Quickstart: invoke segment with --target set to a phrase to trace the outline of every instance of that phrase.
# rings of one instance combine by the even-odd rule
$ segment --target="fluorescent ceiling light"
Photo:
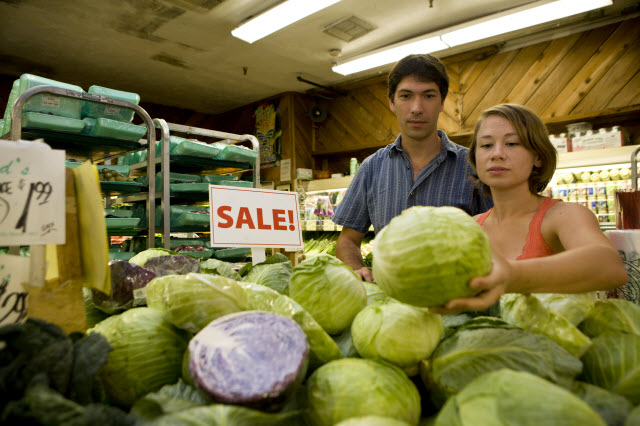
[[[252,43],[295,22],[334,4],[342,0],[287,0],[273,8],[253,18],[231,31],[233,36],[249,43]]]
[[[343,75],[347,75],[395,62],[409,54],[432,53],[460,45],[529,27],[585,12],[591,10],[611,5],[613,0],[563,0],[547,1],[549,0],[532,5],[524,6],[476,20],[445,30],[393,45],[350,59],[333,67],[333,71]]]
[[[410,54],[430,53],[449,48],[438,36],[399,45],[391,46],[382,50],[376,51],[361,57],[353,59],[343,64],[334,66],[333,71],[343,75],[347,75],[395,62]]]
[[[613,0],[559,0],[543,5],[526,9],[519,8],[514,11],[508,11],[502,16],[497,16],[487,21],[474,24],[477,20],[464,25],[464,28],[442,34],[441,39],[451,47],[476,41],[540,24],[556,20],[591,10],[611,5]]]

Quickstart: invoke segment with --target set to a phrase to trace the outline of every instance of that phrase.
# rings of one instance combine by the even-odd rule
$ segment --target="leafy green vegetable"
[[[80,426],[92,426],[98,424],[108,426],[131,426],[135,425],[135,419],[120,409],[102,404],[89,404],[84,406],[66,398],[58,392],[50,388],[45,383],[36,383],[28,388],[23,399],[9,403],[0,418],[3,424],[69,425]]]
[[[218,275],[190,273],[186,275],[169,275],[156,278],[149,283],[146,288],[147,305],[167,314],[167,319],[175,326],[193,333],[197,333],[210,322],[224,315],[247,309],[247,298],[246,293],[238,281]]]
[[[627,418],[624,424],[624,426],[635,426],[640,424],[640,405],[639,405],[632,409]]]
[[[377,234],[373,251],[373,274],[378,285],[391,297],[405,303],[425,307],[442,305],[449,300],[474,294],[468,283],[471,278],[486,275],[491,269],[491,251],[488,238],[474,219],[462,210],[454,207],[440,207],[417,206],[407,209],[393,219]]]
[[[420,417],[421,408],[419,392],[413,383],[400,368],[387,363],[358,358],[346,358],[330,362],[317,369],[309,378],[306,385],[307,405],[307,422],[313,426],[331,426],[349,418],[370,415],[395,418],[411,425],[417,424]]]
[[[343,357],[348,358],[357,358],[361,356],[356,349],[352,337],[351,328],[346,328],[341,334],[337,335],[331,337],[337,345],[342,353]]]
[[[301,327],[307,338],[310,347],[309,362],[309,369],[310,371],[332,360],[338,359],[342,357],[340,349],[332,339],[307,311],[290,297],[283,295],[268,287],[253,283],[240,283],[245,289],[247,294],[249,309],[271,312],[286,316],[294,320]]]
[[[381,359],[400,367],[410,376],[418,374],[418,362],[429,357],[439,342],[443,332],[442,320],[440,315],[421,311],[409,305],[389,299],[368,305],[356,315],[351,327],[353,341],[356,349],[363,358]]]
[[[363,283],[367,296],[367,304],[371,304],[381,300],[385,300],[389,299],[389,298],[376,283],[364,282]]]
[[[258,425],[263,426],[301,426],[300,420],[301,412],[295,412],[267,413],[261,411],[240,406],[221,404],[213,404],[194,408],[168,414],[157,419],[153,424],[156,426],[174,426],[178,425],[185,426],[189,425],[198,426],[254,426]]]
[[[580,426],[605,426],[604,422],[590,406],[565,389],[528,372],[501,369],[478,376],[456,395],[448,400],[436,418],[435,426],[448,426],[452,425],[469,426],[481,425],[504,426],[518,425],[523,426],[553,425]]]
[[[366,292],[359,277],[349,267],[333,256],[321,254],[304,261],[294,267],[289,286],[289,295],[310,313],[321,326],[330,334],[338,334],[351,325],[353,319],[358,312],[366,306],[367,299]]]
[[[367,415],[365,416],[357,417],[353,417],[342,421],[334,426],[411,426],[407,422],[389,417]]]
[[[120,314],[109,317],[88,331],[88,333],[98,333],[106,337],[112,347],[108,360],[101,370],[100,374],[110,402],[120,407],[128,409],[138,398],[167,384],[174,383],[180,378],[182,358],[188,343],[188,336],[183,331],[176,328],[166,320],[163,312],[147,307],[141,307],[128,310]]]
[[[229,263],[216,259],[211,258],[201,262],[201,269],[202,273],[215,274],[223,276],[238,281],[243,280],[240,274],[234,270],[232,268]]]
[[[591,337],[595,337],[605,332],[622,332],[631,333],[640,336],[640,306],[629,301],[621,299],[605,299],[596,302],[594,307],[579,325],[579,328],[587,335]]]
[[[474,379],[482,374],[504,368],[532,373],[555,383],[568,384],[580,373],[582,366],[580,360],[558,345],[546,336],[526,331],[495,318],[477,317],[458,328],[453,334],[442,340],[430,359],[430,369],[421,371],[425,385],[432,390],[431,396],[436,406],[441,406],[447,398],[459,392]]]
[[[626,419],[633,406],[627,399],[610,391],[594,385],[574,380],[573,384],[569,390],[592,407],[602,418],[608,426],[623,426]]]
[[[264,262],[259,263],[254,265],[250,262],[245,263],[242,268],[238,272],[241,277],[246,276],[251,269],[255,266],[260,265],[282,263],[291,263],[291,261],[286,255],[277,252],[272,255],[267,257]]]
[[[581,376],[581,380],[601,387],[623,396],[635,405],[640,404],[640,336],[632,334],[617,332],[605,332],[594,338],[592,346],[585,352],[581,359],[584,364],[584,369]]]
[[[142,251],[138,253],[129,260],[129,262],[139,266],[144,266],[147,261],[153,257],[169,255],[177,255],[179,254],[175,251],[162,248],[150,248]]]
[[[259,264],[254,266],[248,273],[243,280],[247,282],[252,282],[266,286],[275,290],[282,294],[289,295],[289,283],[292,273],[292,267],[290,262],[280,262],[282,263],[266,264]]]
[[[550,293],[533,294],[542,302],[542,304],[552,312],[563,316],[576,327],[583,320],[595,305],[596,298],[592,291],[588,293],[568,294]]]
[[[0,424],[46,424],[50,425],[65,424],[83,425],[106,424],[132,424],[123,412],[118,409],[101,404],[105,397],[102,383],[95,377],[107,360],[111,347],[105,338],[99,334],[86,336],[81,333],[66,334],[58,325],[30,317],[25,323],[7,325],[0,328]],[[101,415],[109,416],[107,420],[99,421]]]
[[[500,302],[501,317],[507,322],[520,327],[526,330],[545,335],[554,341],[576,357],[580,357],[588,348],[591,344],[591,340],[586,336],[566,318],[547,309],[537,297],[530,295],[512,293],[503,295]]]
[[[187,384],[181,380],[174,384],[169,384],[162,387],[157,391],[148,393],[136,401],[129,412],[138,419],[146,421],[152,421],[164,415],[206,405],[212,403],[205,393],[192,386]]]

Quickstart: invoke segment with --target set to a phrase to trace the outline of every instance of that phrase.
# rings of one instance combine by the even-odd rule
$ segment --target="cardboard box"
[[[304,168],[297,168],[296,171],[296,177],[297,179],[308,180],[312,180],[313,176],[313,171],[312,169]]]

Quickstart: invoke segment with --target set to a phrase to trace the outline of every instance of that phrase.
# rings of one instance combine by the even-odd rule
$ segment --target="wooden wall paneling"
[[[624,52],[620,57],[602,77],[598,80],[590,91],[580,101],[572,113],[588,112],[602,110],[606,109],[611,107],[610,103],[634,76],[633,70],[640,70],[640,35],[637,35],[635,40],[628,44]]]
[[[545,43],[545,49],[513,88],[506,98],[505,102],[520,104],[525,105],[531,97],[563,58],[573,47],[580,37],[580,33],[561,38]]]
[[[378,102],[370,102],[371,97],[367,96],[367,87],[358,89],[345,97],[341,105],[344,109],[341,110],[341,114],[348,119],[348,124],[350,128],[359,129],[359,133],[367,145],[374,143],[377,145],[388,139],[389,132],[387,128],[383,123],[376,107]]]
[[[368,113],[375,124],[373,128],[373,136],[381,146],[393,142],[396,137],[397,120],[394,113],[391,112],[388,102],[382,103],[368,87],[359,89],[354,94],[354,101],[361,105],[363,109]]]
[[[296,158],[296,163],[298,168],[314,168],[313,159],[311,130],[313,123],[307,114],[311,107],[312,103],[311,99],[304,95],[298,94],[294,94],[293,99],[295,123],[294,124],[295,129],[294,134],[293,148]]]
[[[635,74],[629,81],[617,94],[609,103],[609,108],[616,108],[625,106],[630,105],[635,105],[640,104],[640,70],[637,70]]]
[[[342,140],[338,139],[326,140],[323,138],[323,143],[330,151],[345,151],[356,150],[367,146],[372,143],[372,131],[377,132],[381,130],[375,128],[377,124],[367,112],[363,111],[362,107],[351,99],[351,97],[343,97],[335,100],[331,105],[331,116],[335,122],[339,123],[349,137]],[[317,135],[322,130],[326,128],[324,126],[318,129]],[[328,119],[326,125],[333,124]],[[377,140],[373,140],[374,145],[378,144]]]
[[[462,125],[465,128],[474,124],[467,124],[471,115],[487,95],[493,86],[500,78],[509,65],[516,57],[518,51],[512,51],[495,55],[489,59],[489,64],[478,77],[476,81],[465,94],[463,105],[464,109],[462,113],[463,120]]]
[[[553,70],[538,87],[536,91],[528,100],[525,105],[537,113],[542,115],[549,104],[551,104],[573,77],[597,50],[605,39],[615,30],[616,24],[607,26],[584,32],[571,50],[567,53]]]
[[[459,64],[459,80],[458,84],[459,88],[458,91],[464,96],[474,84],[491,62],[491,57],[480,60],[473,60]]]
[[[539,43],[519,49],[513,52],[513,59],[509,61],[505,61],[506,65],[495,84],[492,85],[467,118],[464,123],[464,127],[468,129],[474,128],[477,119],[483,111],[492,106],[505,102],[509,93],[518,82],[521,81],[522,77],[533,64],[538,57],[544,50],[545,44]]]
[[[355,150],[359,148],[359,140],[354,137],[342,124],[339,120],[338,120],[330,113],[325,121],[316,128],[316,149],[314,154],[319,154],[335,152],[346,152],[351,150]]]
[[[438,127],[443,130],[448,134],[460,133],[461,127],[461,123],[462,119],[461,115],[462,109],[462,103],[463,95],[460,91],[460,73],[459,66],[456,64],[451,66],[447,66],[447,70],[449,75],[449,88],[447,96],[444,101],[444,107],[443,111],[440,115],[439,120]]]
[[[571,112],[586,94],[593,88],[595,84],[612,66],[617,61],[627,48],[630,43],[637,38],[640,33],[640,26],[636,20],[628,20],[622,22],[612,34],[589,59],[558,94],[554,101],[542,112],[543,116],[561,116],[570,114]]]

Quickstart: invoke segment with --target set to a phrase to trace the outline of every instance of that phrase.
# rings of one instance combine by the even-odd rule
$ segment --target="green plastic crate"
[[[126,123],[131,123],[135,114],[134,110],[109,104],[89,102],[85,101],[82,107],[82,117],[100,118],[104,118]],[[122,91],[94,85],[89,88],[88,93],[125,101],[138,105],[140,101],[140,96],[135,93]]]
[[[84,129],[85,124],[82,120],[78,119],[34,112],[26,112],[22,114],[22,122],[21,124],[23,128],[38,129],[64,132],[69,133],[79,133]]]
[[[77,119],[81,119],[81,114],[82,102],[80,99],[60,96],[51,94],[42,94],[31,97],[26,103],[23,108],[23,112],[38,112]],[[18,96],[34,87],[45,85],[53,86],[75,91],[80,92],[85,91],[79,86],[61,82],[29,74],[23,74],[20,78]]]

